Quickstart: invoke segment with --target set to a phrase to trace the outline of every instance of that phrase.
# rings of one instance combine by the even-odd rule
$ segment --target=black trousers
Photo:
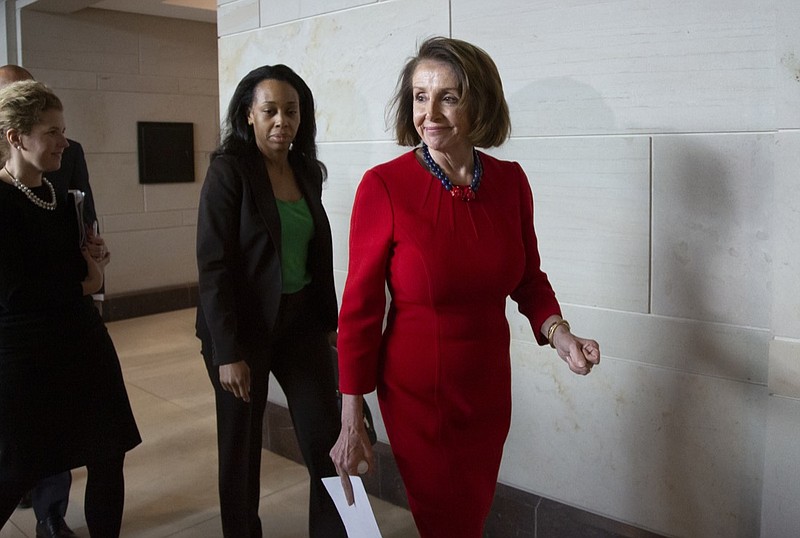
[[[87,463],[87,479],[85,495],[85,515],[89,533],[92,538],[118,538],[120,534],[124,503],[125,490],[123,469],[125,454],[120,452],[119,456]],[[0,482],[0,530],[4,526],[23,494],[37,484],[36,479]]]
[[[48,518],[64,518],[66,514],[72,480],[70,471],[66,471],[43,479],[38,482],[31,492],[31,499],[34,512],[38,521],[42,521]]]
[[[269,346],[268,361],[248,361],[251,371],[251,402],[246,403],[221,387],[219,380],[219,367],[213,364],[213,350],[204,341],[203,354],[216,397],[220,505],[223,534],[226,538],[262,538],[259,508],[263,418],[268,394],[269,374],[273,374],[285,393],[300,448],[310,476],[309,521],[309,537],[314,538],[346,538],[346,532],[334,505],[321,481],[322,477],[337,475],[328,453],[339,435],[340,419],[336,399],[331,353],[326,334],[309,323],[309,313],[314,310],[304,292],[283,296],[275,332],[264,345]]]

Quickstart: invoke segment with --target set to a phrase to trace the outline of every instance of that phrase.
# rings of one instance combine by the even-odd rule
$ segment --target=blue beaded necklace
[[[473,149],[474,168],[473,173],[473,178],[469,186],[454,185],[441,168],[433,159],[430,153],[427,145],[423,143],[422,148],[423,158],[431,173],[438,178],[444,188],[455,198],[459,198],[463,201],[467,202],[475,199],[481,181],[482,173],[482,167],[477,150]]]

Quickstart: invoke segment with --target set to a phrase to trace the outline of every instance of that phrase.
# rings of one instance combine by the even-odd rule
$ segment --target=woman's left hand
[[[586,375],[592,371],[590,370],[600,362],[600,352],[598,343],[594,340],[577,337],[568,330],[562,326],[557,329],[553,337],[553,343],[559,357],[563,359],[568,365],[571,371],[580,375]]]

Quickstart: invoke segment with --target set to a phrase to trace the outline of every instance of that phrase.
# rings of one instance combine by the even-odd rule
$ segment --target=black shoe
[[[18,508],[24,509],[31,508],[32,504],[31,495],[31,491],[27,491],[20,500],[18,504]]]
[[[76,534],[68,527],[63,518],[57,517],[51,517],[37,523],[36,528],[36,538],[78,538]]]

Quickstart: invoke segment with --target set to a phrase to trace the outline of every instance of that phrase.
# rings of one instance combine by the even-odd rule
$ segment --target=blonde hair
[[[484,50],[465,41],[443,37],[433,37],[426,40],[420,45],[417,55],[407,61],[399,77],[395,94],[390,104],[393,116],[396,139],[401,146],[416,146],[421,140],[413,122],[413,74],[422,60],[432,60],[441,62],[452,68],[459,82],[461,112],[467,114],[471,124],[471,132],[467,135],[474,146],[485,148],[501,146],[510,135],[511,124],[509,111],[498,70],[493,60]]]
[[[27,80],[12,83],[0,88],[0,161],[6,162],[11,154],[6,134],[9,130],[14,129],[23,134],[29,134],[34,126],[40,121],[43,112],[54,109],[63,110],[62,103],[52,90],[42,83],[31,80]]]

